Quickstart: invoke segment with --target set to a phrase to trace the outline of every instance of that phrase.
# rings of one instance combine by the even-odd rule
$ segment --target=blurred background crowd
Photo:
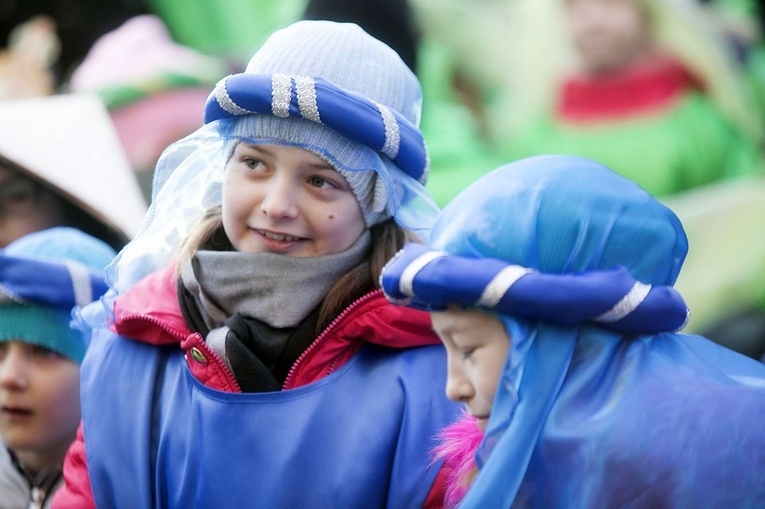
[[[151,196],[152,169],[166,146],[201,127],[204,102],[218,79],[243,70],[249,57],[272,31],[304,18],[354,22],[395,49],[420,78],[424,92],[422,127],[431,155],[429,189],[441,207],[482,174],[510,160],[542,153],[578,155],[598,160],[631,179],[662,200],[680,216],[689,236],[690,252],[677,286],[692,310],[687,332],[697,332],[759,360],[765,352],[765,209],[763,162],[765,125],[765,7],[756,0],[26,0],[2,0],[0,12],[0,248],[29,231],[59,225],[78,226],[118,249],[138,231]]]

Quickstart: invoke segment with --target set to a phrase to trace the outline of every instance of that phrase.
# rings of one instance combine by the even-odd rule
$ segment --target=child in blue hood
[[[429,245],[408,244],[382,272],[383,289],[392,301],[431,311],[433,325],[446,347],[448,360],[447,395],[467,408],[466,421],[446,430],[439,452],[455,465],[447,498],[456,505],[470,484],[460,508],[553,507],[762,507],[765,503],[765,366],[699,336],[679,334],[689,314],[683,300],[673,288],[688,248],[682,225],[673,213],[638,186],[592,160],[574,157],[540,156],[505,165],[473,183],[444,209],[433,229]]]

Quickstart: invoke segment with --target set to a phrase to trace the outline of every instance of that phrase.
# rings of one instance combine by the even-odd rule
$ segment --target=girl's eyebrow
[[[264,153],[268,155],[272,154],[272,152],[266,148],[261,145],[258,145],[245,142],[242,142],[242,146],[243,144],[246,149],[252,150],[258,152]]]
[[[252,144],[246,142],[242,142],[245,148],[261,153],[268,156],[273,156],[273,151],[262,145],[258,145]],[[329,163],[322,159],[321,158],[321,162],[312,162],[306,165],[317,170],[328,170],[337,171],[337,169]]]
[[[330,164],[325,162],[321,162],[323,163],[310,163],[309,166],[317,170],[329,170],[337,172],[336,168]]]

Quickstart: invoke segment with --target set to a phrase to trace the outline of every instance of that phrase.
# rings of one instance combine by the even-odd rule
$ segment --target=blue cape
[[[507,328],[512,344],[499,384],[485,439],[477,455],[480,472],[460,507],[470,508],[501,507],[765,507],[765,366],[700,337],[670,332],[649,333],[617,331],[588,320],[573,324],[506,310],[497,313]],[[573,275],[625,267],[633,279],[652,286],[670,286],[675,282],[689,246],[676,215],[636,185],[591,160],[570,157],[542,156],[505,165],[475,182],[445,207],[432,232],[430,248],[475,260],[476,273],[485,259],[500,260],[546,274]],[[444,292],[459,291],[444,285]]]

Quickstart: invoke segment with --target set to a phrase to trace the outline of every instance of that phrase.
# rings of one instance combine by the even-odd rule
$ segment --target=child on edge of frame
[[[761,175],[764,169],[762,148],[765,137],[765,124],[744,79],[742,67],[731,53],[729,44],[698,2],[655,0],[520,0],[517,22],[525,27],[515,47],[545,48],[544,52],[521,54],[511,76],[517,82],[507,85],[507,106],[494,108],[495,120],[492,138],[508,161],[540,154],[576,155],[599,161],[660,199],[714,183]],[[509,122],[516,126],[499,126]]]
[[[73,227],[105,242],[118,251],[139,231],[148,207],[135,174],[128,161],[106,107],[98,97],[88,94],[59,94],[48,96],[0,100],[0,226],[0,248],[27,234],[58,226]]]
[[[112,285],[108,309],[92,306],[83,313],[94,332],[82,368],[83,426],[63,468],[67,486],[58,493],[53,507],[373,507],[439,507],[443,498],[441,468],[430,464],[429,451],[436,432],[457,418],[460,409],[443,394],[445,356],[426,313],[390,305],[379,288],[379,272],[410,236],[407,231],[427,232],[438,211],[424,188],[429,158],[418,125],[422,95],[418,80],[394,51],[353,24],[302,20],[274,33],[255,54],[244,72],[223,78],[208,98],[204,127],[167,148],[157,166],[147,226],[119,255],[108,274]]]
[[[433,324],[448,351],[447,395],[467,407],[465,419],[443,430],[435,455],[453,467],[447,490],[447,506],[469,507],[759,507],[765,504],[765,431],[760,423],[765,412],[765,365],[699,336],[676,333],[685,325],[689,311],[673,286],[689,247],[681,224],[673,212],[636,185],[593,160],[564,156],[537,156],[500,167],[472,184],[444,208],[432,231],[429,245],[409,244],[383,269],[382,286],[391,301],[432,311]]]
[[[73,441],[80,418],[79,389],[79,366],[87,346],[82,332],[71,327],[72,310],[99,298],[108,288],[102,277],[102,271],[117,253],[104,242],[77,229],[67,227],[56,227],[23,235],[0,251],[0,494],[0,509],[48,508],[55,492],[63,483],[61,471],[65,453]]]

